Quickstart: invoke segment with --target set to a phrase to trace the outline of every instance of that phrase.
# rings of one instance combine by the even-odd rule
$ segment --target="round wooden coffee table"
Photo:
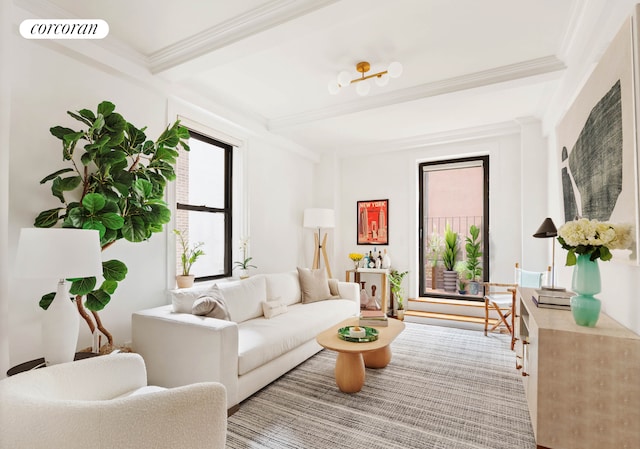
[[[347,393],[355,393],[361,390],[365,380],[365,366],[369,368],[385,368],[391,360],[391,353],[390,344],[405,327],[404,322],[389,318],[387,327],[375,327],[379,333],[378,341],[364,343],[350,342],[338,338],[338,329],[347,326],[358,326],[358,318],[354,317],[343,321],[319,334],[316,338],[317,342],[326,349],[338,352],[335,369],[336,383],[341,391]]]

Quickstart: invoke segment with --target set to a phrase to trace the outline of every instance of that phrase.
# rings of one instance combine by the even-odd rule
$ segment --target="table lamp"
[[[74,360],[79,332],[79,315],[74,302],[70,299],[68,278],[80,278],[102,275],[101,245],[98,231],[69,228],[22,228],[19,238],[16,265],[17,277],[25,278],[58,279],[57,291],[43,318],[42,327],[43,355],[47,365],[69,362]]]
[[[564,287],[555,287],[555,237],[557,237],[557,229],[553,222],[551,218],[547,217],[538,229],[533,235],[533,237],[538,238],[553,238],[552,245],[552,254],[551,277],[551,286],[542,286],[542,289],[548,290],[561,291],[567,290]]]
[[[325,263],[327,273],[329,278],[332,278],[329,262],[326,251],[327,232],[325,234],[321,244],[321,228],[335,228],[335,221],[334,210],[330,209],[309,208],[304,211],[303,227],[308,228],[317,228],[318,232],[314,233],[315,245],[313,264],[312,268],[316,269],[320,268],[320,251],[322,253]]]

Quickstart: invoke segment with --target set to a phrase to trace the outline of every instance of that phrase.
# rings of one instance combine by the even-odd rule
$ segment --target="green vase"
[[[590,261],[590,255],[586,254],[584,255],[578,255],[576,264],[574,268],[572,280],[572,289],[578,294],[570,299],[571,309],[575,322],[579,325],[589,327],[595,327],[599,317],[601,306],[601,301],[593,296],[601,291],[601,282],[599,268],[597,261]]]

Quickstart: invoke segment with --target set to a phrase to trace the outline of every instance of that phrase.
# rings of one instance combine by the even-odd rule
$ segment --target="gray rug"
[[[335,353],[327,350],[322,351],[242,403],[240,410],[229,418],[227,444],[228,449],[257,448],[283,449],[287,448],[326,449],[332,448],[465,449],[536,449],[520,374],[515,369],[515,354],[509,350],[508,336],[495,334],[485,337],[481,332],[407,323],[407,327],[392,345],[393,359],[386,368],[379,370],[367,369],[365,384],[360,393],[348,394],[339,392],[334,379]]]

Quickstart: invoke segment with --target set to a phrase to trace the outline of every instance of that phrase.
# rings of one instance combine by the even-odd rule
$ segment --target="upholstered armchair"
[[[141,355],[120,353],[56,365],[19,374],[0,380],[0,449],[28,448],[32,449],[47,448],[83,449],[142,448],[225,448],[227,422],[226,391],[222,384],[209,382],[168,389],[148,386],[145,365]]]

